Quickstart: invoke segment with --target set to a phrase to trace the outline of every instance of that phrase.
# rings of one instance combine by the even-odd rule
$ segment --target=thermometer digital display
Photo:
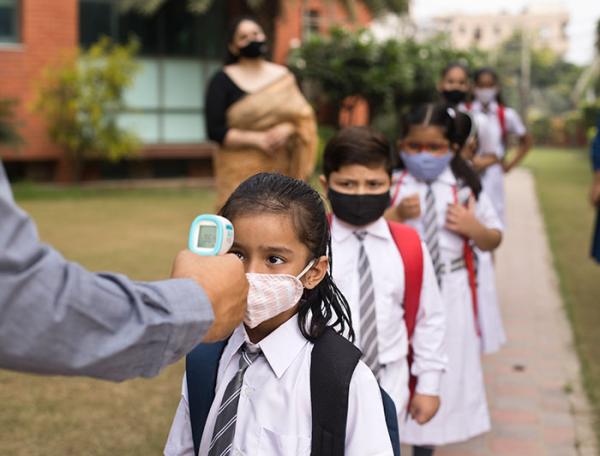
[[[234,237],[234,231],[233,226],[230,221],[223,217],[211,214],[204,214],[197,217],[193,222],[190,228],[188,244],[189,250],[199,255],[210,256],[222,255],[228,252],[233,243]]]

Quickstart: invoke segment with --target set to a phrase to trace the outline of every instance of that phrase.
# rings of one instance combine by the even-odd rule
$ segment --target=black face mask
[[[246,58],[256,58],[261,57],[265,55],[267,51],[267,46],[265,41],[252,41],[245,46],[239,49],[239,55]]]
[[[355,226],[363,226],[375,221],[383,215],[390,203],[390,195],[389,191],[379,194],[363,194],[357,195],[340,193],[330,188],[328,191],[328,197],[334,214],[343,221]]]
[[[456,90],[445,90],[441,92],[443,96],[449,103],[454,104],[458,104],[466,100],[467,96],[467,92],[460,90],[454,89]]]

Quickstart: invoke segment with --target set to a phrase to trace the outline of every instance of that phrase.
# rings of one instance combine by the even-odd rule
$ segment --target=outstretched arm
[[[109,273],[98,274],[90,272],[77,264],[66,260],[55,250],[39,241],[34,223],[27,214],[15,205],[3,168],[0,164],[0,368],[44,374],[67,375],[82,375],[118,381],[139,376],[148,377],[157,375],[160,369],[182,357],[203,339],[210,327],[214,337],[225,337],[223,325],[215,329],[212,325],[214,316],[210,300],[218,300],[219,288],[209,280],[204,290],[190,272],[197,266],[184,257],[177,261],[174,275],[185,278],[148,283],[135,282],[122,275]],[[241,320],[243,309],[237,314],[230,312],[231,328]],[[228,268],[236,283],[237,269]],[[243,277],[243,268],[239,260],[239,275]],[[220,306],[215,306],[216,315],[220,312]]]

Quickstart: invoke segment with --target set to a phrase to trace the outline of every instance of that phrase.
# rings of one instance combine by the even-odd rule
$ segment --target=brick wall
[[[65,53],[74,51],[78,41],[78,0],[21,0],[21,44],[14,46],[4,46],[0,44],[0,96],[17,99],[19,103],[17,112],[22,134],[27,142],[19,151],[0,149],[0,156],[6,160],[43,160],[61,158],[62,152],[47,138],[45,125],[39,117],[30,111],[36,94],[36,85],[44,68]]]
[[[371,22],[372,16],[366,7],[360,1],[357,6],[355,19],[353,20],[339,2],[320,0],[299,0],[297,1],[288,1],[284,2],[284,8],[281,15],[278,20],[276,26],[277,40],[275,44],[274,55],[274,60],[279,63],[285,63],[289,52],[290,48],[301,43],[303,26],[302,22],[303,18],[302,15],[303,11],[313,10],[318,12],[320,19],[320,33],[325,34],[333,26],[342,26],[354,29],[365,26]]]

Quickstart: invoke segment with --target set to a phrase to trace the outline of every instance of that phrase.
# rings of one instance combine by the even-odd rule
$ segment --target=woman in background
[[[220,144],[220,148],[214,155],[213,164],[218,194],[217,206],[221,206],[236,187],[248,177],[260,172],[277,172],[299,179],[306,179],[312,174],[316,159],[317,133],[314,111],[300,92],[294,77],[285,67],[266,60],[267,45],[265,33],[255,19],[243,17],[234,22],[229,32],[227,61],[223,69],[214,75],[209,85],[206,97],[207,132],[210,139]]]

